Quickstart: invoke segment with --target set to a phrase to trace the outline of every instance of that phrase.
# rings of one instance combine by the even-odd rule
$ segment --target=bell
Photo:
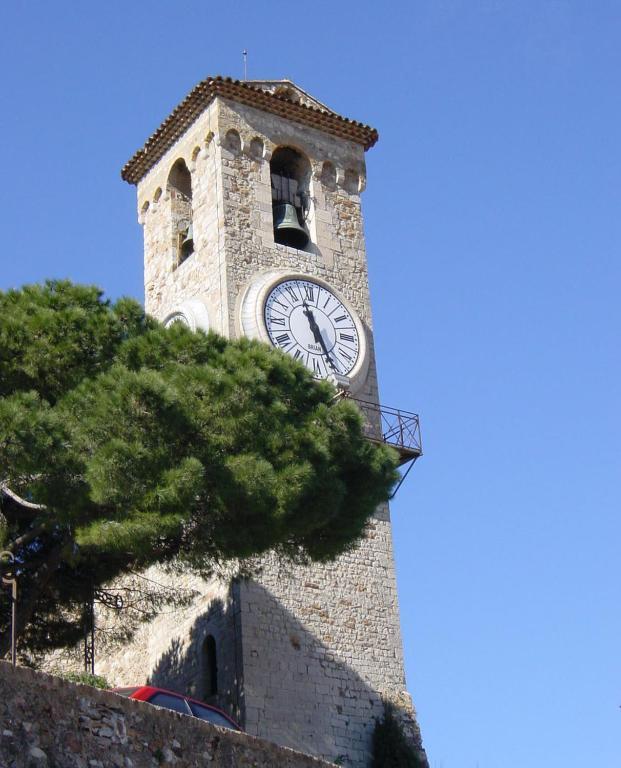
[[[296,208],[293,204],[286,202],[275,204],[273,208],[274,226],[274,238],[277,243],[300,249],[304,248],[308,242],[309,236],[305,228],[300,224]]]
[[[180,251],[180,255],[182,261],[192,254],[194,250],[193,235],[193,229],[191,223],[188,228],[184,238],[181,244]]]

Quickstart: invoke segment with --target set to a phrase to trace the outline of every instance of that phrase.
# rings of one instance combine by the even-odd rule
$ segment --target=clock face
[[[264,323],[272,344],[306,365],[317,378],[326,378],[332,374],[347,376],[355,367],[360,354],[360,342],[358,328],[351,313],[337,296],[325,286],[307,279],[284,279],[274,286],[267,295],[264,308]]]

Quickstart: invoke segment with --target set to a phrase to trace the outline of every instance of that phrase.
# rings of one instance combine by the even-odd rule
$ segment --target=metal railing
[[[422,455],[422,444],[420,430],[419,418],[417,414],[358,399],[354,397],[349,397],[360,409],[365,417],[364,432],[369,439],[379,441],[391,446],[399,452],[402,463],[415,459]]]

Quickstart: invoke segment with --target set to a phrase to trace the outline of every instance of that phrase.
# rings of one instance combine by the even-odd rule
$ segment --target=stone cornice
[[[369,126],[341,116],[329,110],[324,110],[292,101],[285,95],[269,92],[241,81],[216,76],[207,78],[197,85],[166,119],[155,132],[124,166],[121,172],[122,178],[129,183],[137,184],[210,104],[217,96],[239,103],[257,108],[361,145],[367,150],[378,141],[378,132]]]

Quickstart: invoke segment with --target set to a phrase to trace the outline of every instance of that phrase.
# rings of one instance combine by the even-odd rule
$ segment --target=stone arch
[[[252,138],[249,144],[249,154],[252,159],[257,160],[261,160],[264,155],[265,146],[262,137],[256,136]]]
[[[191,256],[194,250],[192,211],[192,181],[191,174],[183,158],[178,158],[172,166],[167,179],[167,191],[170,197],[172,221],[173,241],[175,256],[174,268]]]
[[[343,185],[347,192],[352,193],[350,194],[358,193],[360,188],[360,176],[358,172],[351,168],[345,170],[344,176]]]
[[[337,173],[334,164],[327,159],[322,165],[320,178],[324,186],[329,189],[334,189],[336,185]]]
[[[236,129],[229,129],[226,133],[224,139],[224,148],[235,155],[240,154],[242,146],[241,137],[239,133]]]
[[[311,166],[308,157],[296,148],[289,146],[279,146],[273,152],[270,161],[270,166],[275,242],[305,251],[310,242],[307,221],[311,212],[311,196],[310,192]]]
[[[169,192],[173,191],[191,201],[192,197],[192,186],[191,175],[184,158],[178,158],[173,164],[169,172],[167,183],[167,187]]]

